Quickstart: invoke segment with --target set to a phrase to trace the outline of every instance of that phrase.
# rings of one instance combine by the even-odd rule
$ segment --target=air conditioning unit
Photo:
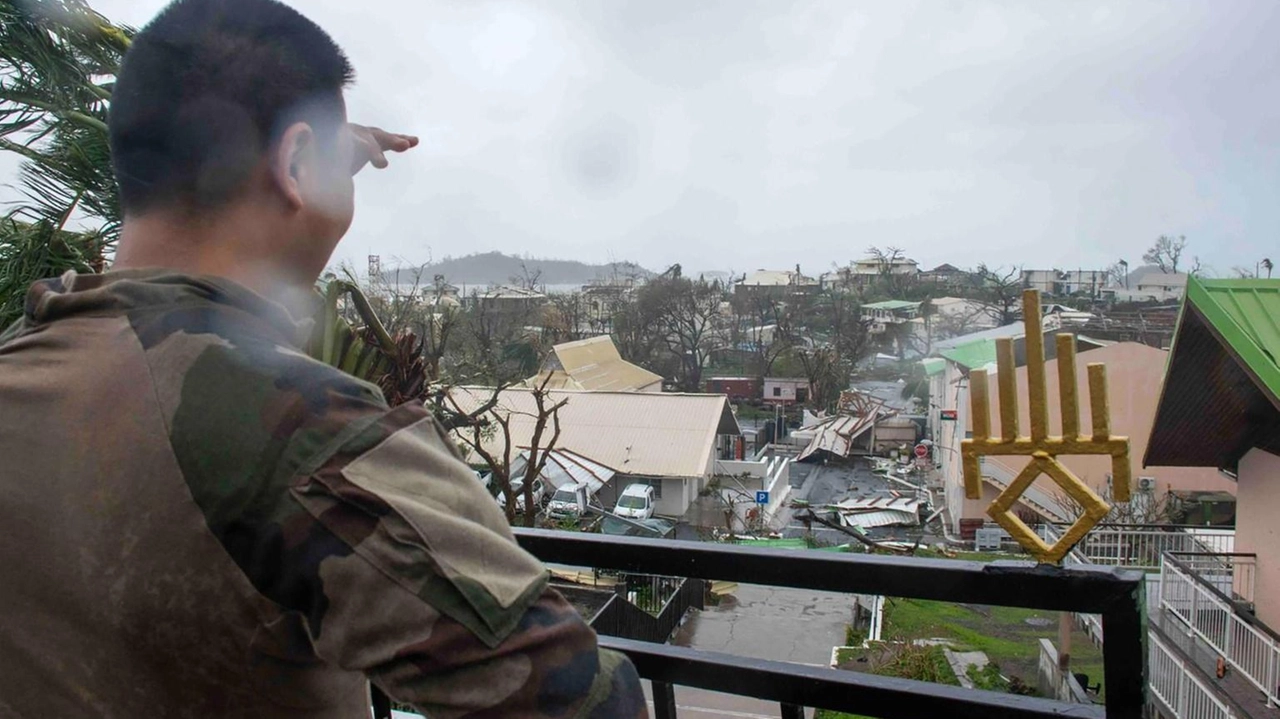
[[[1147,492],[1153,492],[1156,488],[1156,479],[1153,477],[1139,477],[1137,480],[1137,487],[1138,491]]]

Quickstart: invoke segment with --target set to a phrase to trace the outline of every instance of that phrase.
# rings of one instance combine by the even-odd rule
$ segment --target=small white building
[[[806,378],[788,378],[764,377],[763,400],[767,403],[788,405],[795,403],[806,403],[811,395],[811,384]]]
[[[1127,287],[1109,287],[1104,294],[1118,302],[1166,302],[1180,300],[1186,292],[1187,273],[1164,273],[1155,268],[1140,268],[1129,275],[1127,279]]]
[[[761,269],[748,274],[735,284],[734,290],[736,295],[759,294],[773,296],[783,296],[793,294],[806,294],[815,293],[821,289],[820,280],[803,275],[798,264],[794,271],[790,270],[777,271]]]
[[[908,323],[920,317],[921,302],[915,302],[900,300],[889,300],[880,302],[865,304],[861,306],[861,318],[868,323],[868,333],[877,334],[885,332],[892,326]]]

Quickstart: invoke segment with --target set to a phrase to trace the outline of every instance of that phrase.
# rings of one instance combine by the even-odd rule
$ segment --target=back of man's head
[[[278,136],[290,123],[304,119],[330,139],[344,118],[342,91],[354,74],[343,52],[321,28],[294,10],[274,0],[176,0],[140,32],[126,55],[113,92],[109,116],[111,152],[125,214],[136,215],[162,208],[196,211],[218,208],[237,198],[244,189],[253,171]]]

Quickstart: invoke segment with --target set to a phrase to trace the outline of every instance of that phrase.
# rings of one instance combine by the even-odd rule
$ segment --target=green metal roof
[[[940,357],[926,358],[921,361],[926,374],[929,376],[942,372],[945,368],[946,363],[944,359]]]
[[[922,303],[900,300],[887,300],[885,301],[861,305],[865,309],[874,309],[893,310],[913,308],[917,307]]]
[[[1195,305],[1237,356],[1269,391],[1273,399],[1280,396],[1280,280],[1247,279],[1225,280],[1211,280],[1189,277],[1187,284],[1187,301]]]
[[[939,355],[956,363],[967,369],[976,369],[996,361],[996,344],[994,340],[988,339],[982,339],[950,349],[942,350]]]

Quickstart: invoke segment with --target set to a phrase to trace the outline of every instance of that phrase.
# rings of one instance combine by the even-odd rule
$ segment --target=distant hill
[[[538,275],[538,285],[571,285],[584,284],[597,279],[638,277],[647,278],[655,274],[634,263],[628,262],[589,264],[573,260],[523,258],[496,252],[488,252],[454,258],[447,257],[424,268],[422,277],[425,282],[437,275],[442,275],[448,283],[457,285],[511,284],[513,278]],[[395,268],[383,271],[389,280],[394,279]]]

